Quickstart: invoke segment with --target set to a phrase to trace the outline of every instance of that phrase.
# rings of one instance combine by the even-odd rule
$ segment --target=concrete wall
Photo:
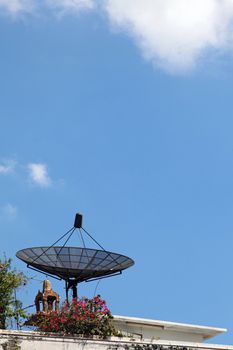
[[[112,338],[107,340],[89,339],[84,339],[76,337],[41,333],[37,332],[11,331],[0,330],[0,350],[133,350],[148,349],[152,350],[158,348],[158,350],[172,350],[171,346],[176,350],[184,350],[185,347],[188,350],[200,349],[201,350],[233,350],[233,346],[229,346],[209,344],[202,343],[182,342],[171,341],[167,342],[161,341],[153,341],[149,342],[130,339],[126,339]]]

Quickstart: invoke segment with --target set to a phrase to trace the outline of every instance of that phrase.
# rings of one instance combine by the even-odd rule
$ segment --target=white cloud
[[[233,0],[126,0],[105,0],[105,8],[113,26],[122,30],[132,37],[146,59],[167,70],[176,71],[183,71],[194,68],[198,61],[204,56],[209,49],[212,52],[222,52],[233,46],[233,30],[232,26],[233,18]]]
[[[43,11],[49,11],[59,16],[66,14],[78,14],[84,10],[89,10],[96,9],[101,13],[104,11],[107,15],[113,28],[121,31],[132,38],[146,60],[150,61],[157,67],[161,67],[166,70],[174,72],[178,71],[183,72],[195,68],[199,63],[204,62],[208,55],[216,56],[227,53],[232,53],[233,45],[233,0],[0,0],[0,13],[3,11],[15,17],[23,13],[32,13],[37,14]]]
[[[13,160],[9,160],[5,161],[4,160],[1,164],[0,162],[0,174],[8,174],[13,172],[16,164],[17,163]]]
[[[88,9],[89,10],[94,8],[94,1],[92,0],[45,0],[45,2],[49,7],[57,12],[62,15],[66,13],[75,13],[80,12],[80,10]]]
[[[35,8],[35,1],[37,0],[0,0],[0,12],[2,10],[13,17],[20,15],[18,14],[27,13],[31,13]]]
[[[94,8],[94,0],[0,0],[0,14],[3,10],[4,13],[8,14],[12,17],[17,17],[23,14],[38,14],[43,8],[48,10],[52,10],[55,14],[62,15],[68,13],[75,14],[85,9],[90,9]]]
[[[5,219],[11,220],[16,218],[18,213],[18,208],[15,206],[9,203],[7,203],[7,204],[1,207],[0,210],[0,218]]]
[[[47,166],[45,164],[37,163],[30,163],[29,165],[28,163],[29,176],[33,183],[42,187],[48,187],[52,185],[52,181],[48,174]]]

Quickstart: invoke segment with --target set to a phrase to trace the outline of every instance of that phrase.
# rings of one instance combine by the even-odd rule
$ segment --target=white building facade
[[[206,341],[220,334],[226,332],[226,329],[201,326],[146,319],[121,316],[114,316],[113,322],[116,329],[121,333],[122,337],[111,337],[105,340],[99,339],[95,336],[91,339],[87,339],[82,337],[50,333],[44,333],[28,331],[20,331],[0,330],[0,349],[5,350],[98,350],[199,350],[233,350],[233,345],[222,345],[212,344]]]

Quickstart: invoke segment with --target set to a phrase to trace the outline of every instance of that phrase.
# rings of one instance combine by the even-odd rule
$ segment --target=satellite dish
[[[76,214],[74,226],[52,245],[48,246],[27,248],[21,250],[16,253],[17,257],[26,263],[28,267],[32,269],[61,280],[65,280],[66,284],[66,288],[67,300],[68,298],[68,291],[71,287],[73,290],[73,298],[77,297],[77,284],[85,281],[85,282],[97,279],[109,277],[122,273],[122,271],[134,265],[134,261],[129,257],[119,254],[107,251],[82,227],[82,215]],[[76,229],[80,230],[80,233],[84,247],[72,247],[66,246],[66,244]],[[88,235],[101,249],[96,249],[86,248],[82,233],[82,231]],[[68,234],[69,235],[62,247],[55,245]]]

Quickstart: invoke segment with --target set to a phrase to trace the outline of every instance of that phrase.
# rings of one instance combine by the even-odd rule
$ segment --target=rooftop
[[[124,316],[117,316],[117,314],[114,318],[114,324],[116,328],[126,335],[133,334],[136,338],[143,339],[172,340],[180,340],[187,341],[202,342],[206,340],[214,337],[227,331],[226,329],[213,327],[181,323],[171,322],[164,321],[132,317]]]

